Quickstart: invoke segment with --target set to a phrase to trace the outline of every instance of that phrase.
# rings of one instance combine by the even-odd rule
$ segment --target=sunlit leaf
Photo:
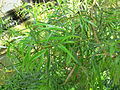
[[[78,64],[80,64],[78,62],[72,54],[66,47],[61,44],[59,44],[58,47],[66,53]]]

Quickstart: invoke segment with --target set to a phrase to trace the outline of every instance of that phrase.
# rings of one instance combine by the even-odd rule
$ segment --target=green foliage
[[[40,4],[35,6],[30,10],[31,16],[33,18],[33,22],[25,25],[26,30],[24,33],[19,30],[12,28],[8,31],[11,33],[9,37],[23,36],[23,37],[14,41],[7,41],[6,44],[8,46],[8,50],[7,55],[15,62],[12,66],[15,71],[15,73],[10,79],[6,80],[6,84],[0,87],[4,90],[11,90],[19,90],[23,89],[34,90],[98,90],[119,90],[120,88],[119,79],[120,81],[120,55],[119,57],[120,51],[120,12],[119,7],[115,4],[117,0],[114,0],[106,3],[104,0],[95,0],[94,3],[90,0],[82,0],[78,2],[75,0],[58,0],[59,5],[55,6],[52,2],[44,4],[45,5]],[[113,5],[110,4],[107,9],[105,4],[111,3],[112,1]],[[101,5],[102,2],[105,5]]]

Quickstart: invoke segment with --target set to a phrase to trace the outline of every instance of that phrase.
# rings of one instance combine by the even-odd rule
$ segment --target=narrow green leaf
[[[67,44],[68,42],[69,44],[72,43],[77,43],[74,41],[67,41],[63,42]]]
[[[44,30],[65,30],[65,29],[58,27],[50,27],[42,28],[42,27],[39,29]]]
[[[81,38],[79,36],[71,35],[67,36],[65,36],[63,40],[60,42],[62,42],[70,38]]]
[[[61,4],[62,2],[62,0],[57,0],[58,4]]]
[[[31,61],[32,61],[38,58],[44,53],[45,53],[46,50],[42,50],[38,52],[31,57]]]
[[[44,42],[54,40],[61,40],[65,38],[63,37],[51,37],[48,39],[42,40],[39,42]]]
[[[78,65],[79,63],[78,62],[72,54],[66,47],[61,44],[60,43],[58,47],[69,55]]]
[[[96,27],[97,27],[94,23],[89,20],[88,21],[85,17],[84,20],[85,21],[90,24]]]

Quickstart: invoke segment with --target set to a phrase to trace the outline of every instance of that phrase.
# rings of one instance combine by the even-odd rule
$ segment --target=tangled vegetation
[[[9,78],[5,79],[5,84],[1,85],[0,90],[60,90],[120,90],[120,54],[120,6],[119,8],[120,2],[117,0],[57,0],[59,5],[55,5],[55,2],[51,2],[36,4],[33,7],[25,11],[30,13],[32,19],[24,23],[20,26],[13,27],[7,30],[7,39],[2,39],[5,37],[1,37],[3,42],[7,47],[7,55],[9,58],[9,62],[13,64],[3,68],[4,71],[9,70],[13,73]],[[2,34],[6,32],[1,32]]]

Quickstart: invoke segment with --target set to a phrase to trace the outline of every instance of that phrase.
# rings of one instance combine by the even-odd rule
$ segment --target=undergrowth
[[[7,54],[12,62],[14,62],[12,66],[10,66],[14,69],[15,74],[6,80],[6,84],[2,85],[0,89],[7,90],[24,90],[22,89],[31,90],[98,90],[119,90],[120,88],[120,57],[120,15],[120,7],[118,7],[119,2],[116,0],[107,0],[108,2],[101,0],[89,0],[81,0],[81,2],[77,0],[62,0],[65,2],[59,2],[57,6],[53,2],[49,2],[45,4],[37,4],[31,8],[28,12],[30,13],[33,20],[28,24],[27,22],[25,25],[24,33],[22,29],[15,28],[11,28],[7,31],[9,32],[9,37],[16,37],[21,36],[15,40],[10,41],[6,40],[5,44],[8,48],[7,50]]]

